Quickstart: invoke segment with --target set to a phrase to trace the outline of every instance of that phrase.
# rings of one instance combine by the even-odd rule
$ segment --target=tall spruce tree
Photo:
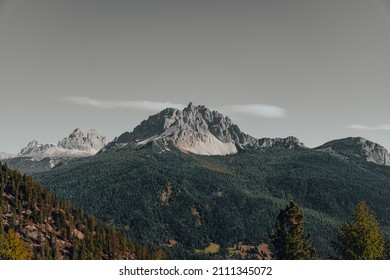
[[[276,227],[271,235],[272,253],[273,258],[281,260],[294,260],[317,259],[316,251],[312,241],[311,235],[304,237],[304,216],[302,211],[295,202],[291,202],[285,209],[281,210],[277,218]]]
[[[390,239],[389,235],[385,235],[385,259],[390,260]]]
[[[367,206],[365,202],[361,202],[354,211],[352,215],[352,221],[348,222],[340,229],[337,242],[334,243],[338,258],[348,260],[377,260],[384,259],[386,246],[385,241],[385,237],[379,226],[374,214]]]

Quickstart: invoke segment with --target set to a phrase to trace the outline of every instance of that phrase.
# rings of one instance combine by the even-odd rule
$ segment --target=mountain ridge
[[[349,137],[345,138],[332,140],[318,147],[314,148],[314,150],[326,152],[343,158],[356,159],[360,159],[380,165],[390,166],[390,156],[388,151],[384,147],[379,144],[373,142],[362,137]]]
[[[106,145],[106,137],[101,135],[94,129],[89,130],[86,135],[77,127],[69,136],[58,142],[58,144],[41,144],[35,140],[29,142],[27,146],[21,149],[21,150],[17,156],[20,157],[32,157],[43,158],[53,156],[90,156],[95,154],[102,148]]]
[[[173,145],[183,152],[189,152],[202,155],[223,155],[234,154],[243,149],[265,149],[276,146],[290,149],[295,148],[305,148],[304,144],[299,141],[296,137],[278,138],[273,139],[269,138],[265,138],[257,139],[241,131],[239,127],[232,122],[230,118],[216,111],[212,111],[202,105],[195,106],[191,101],[187,107],[182,110],[171,108],[167,108],[143,121],[130,132],[125,132],[106,145],[102,152],[126,148],[134,149],[141,148],[151,142],[161,147],[161,151],[169,150],[169,144]]]
[[[85,135],[78,127],[67,137],[55,144],[41,144],[34,139],[16,155],[0,153],[0,160],[10,163],[12,167],[31,173],[31,171],[44,171],[55,166],[61,162],[66,162],[65,158],[92,156],[99,152],[108,152],[120,149],[140,149],[152,144],[156,151],[165,152],[177,147],[181,152],[205,155],[224,155],[235,154],[241,151],[255,149],[264,150],[275,147],[290,149],[309,149],[298,138],[291,136],[284,138],[257,138],[245,133],[228,117],[214,110],[209,109],[203,105],[194,105],[191,101],[183,110],[172,108],[167,108],[156,114],[150,116],[134,128],[132,132],[126,131],[108,143],[105,137],[99,134],[95,129],[90,129]],[[348,137],[329,141],[320,146],[313,148],[313,150],[325,152],[344,159],[360,159],[380,165],[390,165],[390,154],[383,146],[361,137]],[[34,170],[34,166],[40,166]]]
[[[85,134],[77,127],[71,134],[58,142],[58,144],[40,144],[37,140],[30,141],[26,147],[22,148],[18,154],[6,157],[0,159],[11,167],[17,169],[23,173],[33,174],[32,173],[47,171],[61,163],[65,164],[70,161],[79,158],[94,156],[99,150],[105,146],[107,142],[106,137],[99,134],[95,129],[91,129]]]
[[[15,157],[15,155],[8,153],[0,152],[0,160],[3,160]]]

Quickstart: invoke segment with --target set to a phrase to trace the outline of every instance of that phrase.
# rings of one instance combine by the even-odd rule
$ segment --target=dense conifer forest
[[[23,175],[17,171],[10,169],[5,165],[0,165],[0,258],[5,259],[77,259],[81,260],[88,259],[134,259],[136,254],[136,245],[123,236],[113,227],[108,226],[99,221],[92,215],[86,213],[82,208],[76,207],[69,202],[61,201],[46,189],[42,189],[40,185],[34,182],[32,177]]]
[[[307,149],[289,150],[276,148],[263,151],[242,151],[236,155],[218,156],[202,156],[191,154],[184,154],[178,150],[162,153],[149,147],[139,150],[126,150],[109,153],[102,153],[90,158],[77,160],[56,167],[49,172],[34,175],[38,180],[62,199],[69,200],[106,222],[115,226],[128,237],[138,243],[167,245],[178,244],[190,252],[204,253],[213,244],[217,244],[220,248],[219,252],[233,252],[233,248],[240,246],[250,246],[257,248],[264,243],[269,244],[271,232],[278,214],[292,200],[299,204],[305,216],[306,228],[311,234],[319,258],[335,258],[335,251],[332,245],[342,224],[348,219],[358,203],[364,200],[377,216],[378,222],[385,233],[389,233],[390,219],[390,168],[357,160],[350,160]]]

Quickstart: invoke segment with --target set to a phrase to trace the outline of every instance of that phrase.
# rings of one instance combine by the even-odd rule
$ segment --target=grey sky
[[[159,110],[164,104],[184,105],[191,101],[230,115],[243,131],[256,137],[283,137],[294,135],[311,148],[330,140],[350,136],[361,136],[376,142],[390,149],[390,6],[389,1],[377,0],[235,0],[176,0],[137,1],[125,0],[0,0],[0,126],[1,132],[0,151],[16,153],[32,139],[45,143],[56,142],[66,136],[76,127],[86,130],[92,127],[111,139],[125,131],[130,131],[141,121]]]

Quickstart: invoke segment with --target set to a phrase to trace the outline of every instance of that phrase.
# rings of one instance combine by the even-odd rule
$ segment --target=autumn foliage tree
[[[19,238],[17,234],[12,230],[9,230],[8,233],[4,233],[4,234],[0,236],[0,260],[28,260],[32,258],[32,253],[28,250],[25,242]]]
[[[338,240],[334,244],[338,258],[348,260],[377,260],[384,259],[386,250],[385,237],[379,226],[374,214],[367,206],[365,202],[361,202],[353,212],[351,221],[342,226],[338,234]]]
[[[315,248],[312,242],[311,235],[304,236],[304,216],[302,211],[295,202],[291,202],[285,209],[281,210],[277,218],[275,229],[271,235],[272,252],[273,258],[281,260],[293,260],[316,259],[317,257]]]

